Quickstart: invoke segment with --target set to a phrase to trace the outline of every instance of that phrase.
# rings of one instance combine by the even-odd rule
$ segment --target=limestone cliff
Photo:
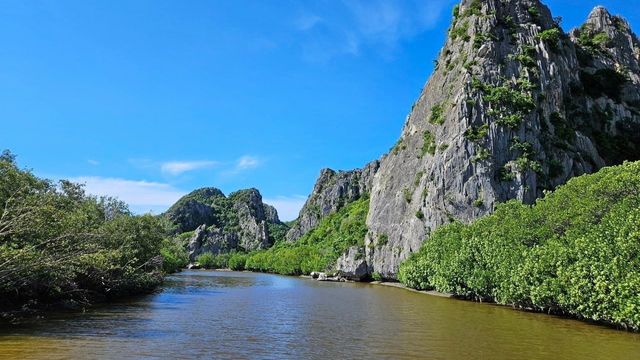
[[[513,198],[530,204],[549,190],[577,175],[593,172],[606,165],[640,158],[640,74],[639,67],[640,47],[627,22],[599,7],[593,11],[585,25],[568,35],[563,32],[547,7],[536,0],[466,0],[453,11],[455,17],[435,70],[407,118],[401,136],[393,150],[382,158],[372,186],[365,255],[370,273],[378,273],[387,278],[394,278],[399,265],[411,252],[416,251],[436,227],[456,220],[467,222],[491,212],[496,204]]]
[[[323,218],[340,210],[343,206],[360,198],[361,196],[370,192],[372,186],[373,178],[379,167],[379,161],[373,161],[363,168],[349,171],[336,171],[329,169],[322,170],[311,194],[305,203],[298,217],[286,235],[287,240],[294,241],[302,236],[318,225]]]
[[[198,255],[204,252],[223,253],[235,250],[248,251],[269,248],[275,240],[274,233],[286,226],[279,220],[276,208],[262,202],[262,197],[257,189],[247,189],[234,192],[227,197],[219,190],[215,188],[205,188],[196,190],[177,201],[164,215],[175,224],[177,233],[181,233],[194,231],[188,246],[192,261]]]

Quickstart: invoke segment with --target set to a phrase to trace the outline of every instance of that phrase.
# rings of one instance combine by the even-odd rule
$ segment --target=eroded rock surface
[[[335,171],[331,169],[324,169],[322,170],[311,194],[302,209],[298,218],[287,234],[287,240],[294,241],[301,237],[319,224],[323,218],[338,211],[345,205],[358,199],[371,191],[373,178],[379,167],[379,161],[373,161],[363,168],[349,171]]]

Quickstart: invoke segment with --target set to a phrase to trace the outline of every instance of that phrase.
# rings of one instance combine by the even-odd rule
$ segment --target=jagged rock
[[[178,233],[195,230],[189,241],[188,250],[192,262],[199,255],[206,252],[217,254],[224,253],[234,250],[245,250],[249,251],[267,248],[272,245],[274,240],[270,234],[270,228],[287,227],[279,220],[276,208],[262,202],[262,197],[257,189],[247,189],[234,192],[227,197],[219,190],[215,188],[202,188],[194,191],[176,202],[164,215],[175,224]]]
[[[364,249],[357,247],[352,247],[337,260],[336,266],[339,270],[340,277],[350,280],[360,281],[369,276],[368,266],[364,256]]]
[[[215,222],[214,211],[212,207],[194,200],[188,200],[182,204],[179,208],[176,208],[172,215],[177,225],[176,232],[184,232],[193,230],[202,224],[211,224]]]
[[[350,171],[336,171],[329,169],[322,170],[311,194],[300,212],[299,216],[295,223],[286,235],[287,240],[294,241],[302,236],[318,225],[323,218],[338,211],[345,205],[358,199],[371,191],[373,178],[379,167],[379,161],[373,161],[363,168]]]
[[[280,222],[276,208],[270,205],[266,204],[263,205],[264,209],[265,219],[267,223],[278,223]]]
[[[237,233],[226,233],[221,229],[212,227],[208,228],[203,224],[195,230],[193,236],[190,240],[188,246],[189,258],[191,262],[195,261],[197,256],[204,253],[212,253],[214,254],[227,253],[238,248],[239,241]]]
[[[365,256],[369,273],[377,272],[386,278],[395,278],[400,263],[420,247],[434,229],[455,220],[467,222],[492,212],[496,204],[515,198],[528,204],[572,177],[596,171],[603,166],[640,158],[640,75],[638,38],[632,34],[626,21],[612,16],[602,8],[595,8],[584,26],[568,35],[563,33],[547,8],[536,0],[464,0],[461,5],[434,72],[405,122],[401,137],[393,150],[382,158],[372,185]],[[338,265],[352,267],[342,259]],[[305,229],[314,222],[305,223]]]
[[[240,239],[239,244],[243,249],[252,250],[265,249],[271,245],[267,227],[267,217],[265,211],[265,206],[262,202],[262,197],[257,189],[248,189],[235,192],[229,195],[229,199],[232,201],[234,210],[238,220],[239,232]],[[271,207],[270,212],[271,220],[278,222],[276,209]]]
[[[177,233],[192,231],[203,224],[220,226],[224,219],[219,214],[226,205],[227,200],[224,194],[218,188],[209,187],[195,190],[180,199],[165,212],[164,216],[168,218],[171,222],[175,224]]]

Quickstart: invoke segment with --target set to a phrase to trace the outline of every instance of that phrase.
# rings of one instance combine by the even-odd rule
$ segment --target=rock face
[[[211,253],[216,254],[227,253],[238,248],[238,235],[235,233],[225,233],[222,229],[216,228],[208,228],[203,224],[196,229],[190,240],[187,248],[189,255],[190,262],[194,262],[197,256],[204,253]]]
[[[559,27],[547,7],[536,0],[464,0],[455,12],[455,18],[435,70],[408,117],[399,140],[391,152],[382,158],[372,184],[365,257],[369,273],[376,272],[387,278],[395,278],[400,262],[419,247],[438,226],[457,220],[467,222],[491,212],[497,204],[514,198],[529,203],[572,177],[596,171],[603,166],[640,158],[640,44],[625,20],[610,15],[603,7],[595,8],[585,25],[567,35]],[[297,229],[291,231],[292,238],[316,224],[318,217],[332,209],[321,184],[329,183],[334,174],[324,172],[306,206],[306,212]],[[342,259],[339,263],[349,272],[352,267]]]
[[[373,161],[363,168],[349,171],[336,171],[329,169],[322,170],[311,194],[301,210],[298,218],[286,235],[287,240],[292,241],[296,240],[317,226],[323,218],[340,210],[343,206],[360,198],[362,195],[370,193],[372,187],[373,179],[379,167],[379,161]]]
[[[262,202],[261,194],[255,189],[247,189],[234,192],[227,197],[219,190],[215,188],[202,188],[194,191],[179,200],[165,213],[166,217],[175,224],[177,233],[189,232],[195,230],[188,244],[188,248],[192,262],[197,255],[207,252],[217,254],[237,250],[248,251],[269,248],[275,240],[271,235],[270,229],[286,226],[279,219],[275,208]]]
[[[336,268],[339,269],[338,274],[345,279],[359,281],[369,277],[369,271],[367,263],[364,257],[364,249],[357,247],[352,247],[336,261]]]

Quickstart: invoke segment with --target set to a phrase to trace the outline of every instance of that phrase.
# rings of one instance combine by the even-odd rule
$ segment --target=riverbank
[[[599,326],[621,331],[633,333],[640,333],[640,331],[625,327],[615,323],[600,321],[595,321],[590,319],[586,319],[561,313],[547,312],[531,308],[516,307],[509,305],[501,304],[494,302],[481,302],[463,298],[451,293],[446,293],[435,291],[417,290],[406,286],[398,282],[373,281],[368,284],[378,285],[397,288],[420,294],[463,301],[500,307],[522,312],[533,313],[576,321],[588,324],[594,326]]]
[[[467,302],[495,306],[521,312],[541,314],[554,317],[577,321],[591,325],[604,327],[621,331],[633,333],[640,333],[639,331],[614,323],[603,321],[598,321],[582,318],[564,313],[559,313],[551,311],[543,311],[532,308],[518,307],[510,305],[501,304],[490,301],[478,301],[458,296],[452,293],[448,293],[431,290],[419,290],[408,287],[399,282],[379,281],[355,281],[342,278],[326,277],[321,280],[311,275],[300,275],[296,276],[291,276],[308,280],[326,282],[340,282],[363,283],[380,286],[396,288],[419,294],[442,298],[452,299]],[[228,269],[200,269],[204,271],[209,271],[232,272],[237,270]],[[246,270],[240,272],[260,274],[265,272],[257,272]],[[284,276],[290,276],[281,274],[269,273],[270,274]]]
[[[213,354],[219,359],[258,358],[299,359],[348,359],[356,357],[375,359],[432,359],[449,360],[473,358],[484,359],[634,359],[640,351],[640,336],[553,317],[512,311],[501,307],[481,306],[465,301],[451,301],[433,296],[422,296],[383,285],[316,282],[296,277],[247,272],[184,271],[166,277],[162,292],[105,305],[97,305],[84,312],[60,312],[19,326],[0,328],[0,357],[16,359],[132,358],[207,358]]]

